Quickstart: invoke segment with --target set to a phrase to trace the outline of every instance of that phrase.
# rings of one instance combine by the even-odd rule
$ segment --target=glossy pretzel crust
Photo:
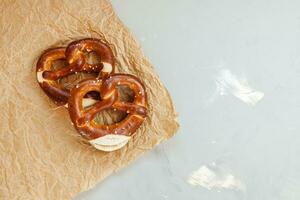
[[[144,86],[138,78],[132,75],[124,74],[114,74],[102,80],[92,79],[84,80],[71,90],[71,94],[68,103],[68,108],[71,119],[75,127],[82,136],[89,140],[95,139],[109,134],[131,136],[140,126],[147,115],[147,95]],[[95,118],[96,114],[107,109],[114,109],[126,112],[127,116],[119,122],[111,125],[102,125],[95,122],[92,120]],[[85,110],[83,106],[83,99],[86,94],[92,91],[100,92],[101,100],[96,103]],[[119,97],[117,86],[127,86],[134,92],[134,98],[133,102],[122,102]]]
[[[58,83],[58,80],[66,76],[79,72],[84,72],[88,73],[97,72],[99,73],[99,78],[103,78],[114,72],[115,62],[113,54],[109,46],[97,39],[88,38],[86,39],[78,40],[71,43],[66,47],[60,47],[46,50],[40,57],[37,63],[36,67],[37,79],[40,86],[43,90],[55,103],[59,105],[63,105],[67,103],[70,96],[70,91]],[[94,51],[100,58],[101,62],[98,64],[89,64],[85,58],[84,53]],[[60,60],[63,59],[67,61],[68,65],[58,70],[52,70],[52,63],[57,60]]]

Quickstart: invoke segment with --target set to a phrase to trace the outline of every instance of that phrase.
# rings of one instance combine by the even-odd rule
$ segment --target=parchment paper
[[[143,54],[139,45],[113,12],[111,4],[105,0],[101,1],[92,0],[70,1],[52,0],[46,1],[30,0],[24,1],[19,0],[15,1],[1,1],[0,34],[0,108],[1,112],[0,129],[0,199],[9,200],[17,199],[19,200],[70,199],[81,192],[89,189],[109,175],[130,163],[140,155],[174,134],[178,127],[174,107],[167,91],[159,80],[152,67]],[[36,61],[41,52],[47,48],[66,44],[75,39],[85,38],[92,37],[100,38],[110,44],[117,61],[117,71],[133,74],[140,77],[146,85],[149,101],[149,117],[126,147],[115,152],[105,153],[96,150],[82,141],[72,126],[66,109],[56,107],[40,89],[35,76],[35,67]]]

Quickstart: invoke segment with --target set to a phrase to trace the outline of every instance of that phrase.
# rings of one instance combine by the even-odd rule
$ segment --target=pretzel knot
[[[39,84],[46,94],[59,105],[63,105],[67,103],[70,96],[70,91],[62,86],[58,81],[62,78],[75,73],[82,72],[90,73],[95,72],[99,73],[99,78],[103,78],[114,72],[114,67],[115,63],[113,54],[111,50],[108,46],[97,39],[83,39],[72,42],[66,48],[62,47],[51,49],[46,50],[40,57],[37,63],[36,69],[37,77]],[[84,54],[89,52],[95,52],[100,58],[101,62],[96,64],[89,64]],[[53,63],[58,60],[67,60],[67,66],[57,70],[53,70],[52,67]],[[85,98],[86,101],[93,101],[89,98]]]
[[[125,74],[114,74],[102,80],[96,79],[89,79],[82,82],[72,89],[68,104],[68,108],[71,119],[75,127],[82,136],[89,140],[90,143],[96,148],[105,151],[111,151],[120,148],[125,145],[133,134],[140,126],[144,120],[147,114],[147,98],[144,86],[136,76]],[[122,111],[127,113],[127,115],[124,119],[117,123],[109,125],[98,124],[94,120],[97,114],[107,109],[112,109]],[[127,102],[121,101],[118,91],[118,86],[127,86],[134,92],[134,98],[133,102]],[[101,100],[86,109],[84,103],[83,99],[86,94],[92,91],[100,92]]]

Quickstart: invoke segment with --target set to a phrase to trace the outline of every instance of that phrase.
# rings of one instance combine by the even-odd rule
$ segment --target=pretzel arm
[[[145,117],[147,114],[147,108],[146,108],[143,106],[139,105],[129,102],[116,102],[112,107],[116,109],[127,113],[128,114],[134,114],[139,115],[143,117]]]
[[[74,73],[76,72],[74,66],[75,65],[69,65],[67,66],[62,68],[54,71],[46,71],[43,73],[43,77],[46,79],[55,80],[57,80]]]
[[[84,112],[83,113],[82,118],[81,116],[80,120],[88,121],[92,121],[95,117],[97,114],[98,113],[106,109],[109,109],[112,105],[113,103],[111,99],[107,99],[107,100],[100,101],[93,105],[91,108]]]

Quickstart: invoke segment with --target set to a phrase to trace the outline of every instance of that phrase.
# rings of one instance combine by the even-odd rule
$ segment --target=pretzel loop
[[[80,65],[82,65],[82,70],[88,72],[101,71],[101,75],[102,77],[114,72],[114,62],[113,55],[111,51],[107,45],[95,39],[91,40],[92,39],[85,39],[83,40],[77,41],[70,43],[67,49],[66,48],[66,53],[67,59],[70,64],[75,63],[79,66]],[[85,51],[88,52],[94,51],[100,58],[101,62],[96,64],[92,64],[88,63],[85,59],[84,54]]]
[[[72,121],[75,127],[86,139],[91,140],[99,138],[108,135],[119,135],[130,136],[137,130],[144,120],[147,114],[147,99],[145,89],[143,85],[136,76],[124,74],[115,74],[102,81],[86,80],[80,83],[77,87],[72,89],[70,98],[69,99],[69,113]],[[127,116],[119,122],[111,125],[105,125],[99,124],[93,121],[97,113],[108,109],[114,109],[126,112]],[[82,102],[84,95],[91,91],[95,91],[100,92],[101,97],[101,101],[91,106],[88,110],[84,110]],[[134,92],[134,98],[133,102],[122,102],[118,94],[118,87],[126,85]]]

